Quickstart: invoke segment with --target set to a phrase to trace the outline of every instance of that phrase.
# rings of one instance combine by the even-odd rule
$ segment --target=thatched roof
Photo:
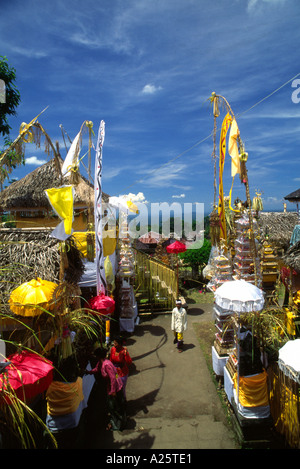
[[[59,157],[53,159],[28,174],[23,178],[13,183],[0,193],[0,209],[3,211],[9,211],[19,208],[23,209],[34,208],[44,208],[51,209],[50,204],[45,193],[45,189],[62,186],[62,181],[60,175],[60,169],[58,165],[62,166],[63,160]],[[79,175],[79,183],[75,187],[74,205],[81,204],[88,205],[91,196],[93,206],[94,196],[94,188],[83,176]],[[108,195],[103,192],[103,200],[108,203]],[[63,184],[69,184],[68,179],[64,178]]]
[[[0,257],[0,297],[1,311],[9,313],[8,301],[11,291],[23,283],[29,281],[37,276],[45,280],[59,283],[60,269],[60,251],[59,247],[60,243],[58,239],[50,237],[51,229],[25,229],[3,228],[0,231],[1,242]],[[75,284],[79,281],[84,271],[84,267],[82,256],[78,250],[72,237],[65,241],[67,245],[66,251],[68,260],[68,266],[65,270],[65,280],[70,283]]]
[[[271,242],[274,247],[281,249],[287,250],[290,244],[290,240],[295,226],[298,222],[298,214],[295,212],[260,212],[258,223],[263,235],[268,235],[269,242]]]
[[[300,272],[300,241],[299,241],[292,246],[291,246],[283,257],[283,260],[285,264],[298,272]]]
[[[289,201],[292,202],[299,202],[300,200],[300,189],[297,190],[291,193],[284,197],[284,199]]]

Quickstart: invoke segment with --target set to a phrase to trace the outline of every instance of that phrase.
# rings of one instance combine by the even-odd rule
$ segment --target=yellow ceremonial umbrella
[[[44,280],[37,277],[28,282],[23,283],[20,286],[13,290],[10,296],[9,301],[10,308],[12,312],[18,315],[29,317],[38,316],[45,310],[51,310],[54,305],[53,294],[58,285],[56,283]]]

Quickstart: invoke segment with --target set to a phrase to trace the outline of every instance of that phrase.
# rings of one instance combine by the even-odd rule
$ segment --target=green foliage
[[[0,220],[1,226],[7,228],[11,227],[15,228],[16,227],[16,223],[12,216],[13,215],[7,214],[2,214],[4,215],[0,216]]]
[[[188,249],[183,253],[182,253],[178,256],[184,261],[182,262],[186,265],[194,266],[198,266],[207,264],[211,250],[211,245],[210,241],[205,238],[202,247],[198,249]]]
[[[206,239],[210,239],[210,216],[208,215],[204,217],[204,236]]]
[[[15,115],[16,113],[16,109],[20,102],[20,94],[15,85],[16,73],[14,68],[10,67],[7,61],[7,57],[0,56],[0,79],[4,81],[5,85],[5,102],[0,102],[0,135],[2,134],[4,136],[9,135],[11,128],[8,123],[8,116]]]
[[[24,153],[22,152],[16,151],[15,149],[11,149],[6,155],[1,163],[0,170],[0,187],[2,191],[4,181],[9,178],[9,176],[13,170],[14,169],[19,165],[23,164],[24,166],[25,162]],[[4,150],[10,146],[12,142],[10,142],[7,138],[6,140],[6,144]],[[14,181],[9,181],[12,182]]]
[[[0,106],[0,133],[4,138],[4,150],[8,149],[12,143],[10,140],[9,136],[11,128],[8,123],[8,117],[16,114],[16,109],[20,102],[20,94],[15,85],[16,74],[15,69],[9,66],[6,57],[0,56],[0,80],[5,83],[5,92],[3,96],[1,93],[1,97],[6,99],[1,99]],[[9,176],[13,169],[17,168],[17,165],[24,164],[24,155],[19,145],[18,149],[13,148],[9,151],[1,162],[0,173],[0,189],[2,190],[3,183]]]

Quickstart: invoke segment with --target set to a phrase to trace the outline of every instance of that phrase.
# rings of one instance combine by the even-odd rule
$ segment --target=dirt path
[[[192,324],[211,317],[211,304],[200,309],[194,306],[189,308],[188,321],[188,329],[184,336],[184,352],[179,354],[173,343],[173,336],[170,328],[171,314],[162,314],[142,320],[128,340],[127,345],[134,364],[127,383],[128,421],[127,428],[122,432],[105,432],[102,427],[103,411],[101,390],[95,390],[91,401],[99,402],[88,415],[86,429],[80,441],[83,448],[128,449],[237,449],[234,432],[227,426],[225,414],[201,350]]]

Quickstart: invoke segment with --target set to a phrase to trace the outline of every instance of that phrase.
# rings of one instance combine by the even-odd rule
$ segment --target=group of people
[[[132,361],[127,349],[124,345],[124,341],[122,337],[117,337],[114,341],[109,353],[105,348],[97,348],[94,353],[98,361],[95,367],[91,370],[86,370],[86,374],[100,375],[106,380],[107,401],[110,420],[107,426],[107,430],[120,430],[124,429],[126,422],[126,386],[129,373],[129,367]],[[187,313],[180,300],[176,300],[176,307],[172,310],[171,329],[174,333],[174,344],[177,344],[178,352],[182,352],[183,342],[183,334],[187,327]]]
[[[107,430],[120,430],[124,429],[126,422],[126,387],[129,371],[129,367],[132,361],[127,349],[124,345],[124,341],[122,337],[118,337],[114,341],[110,351],[104,348],[98,348],[93,352],[98,361],[95,367],[91,370],[86,370],[86,374],[100,375],[104,378],[106,385],[108,411],[110,420],[107,426]]]

